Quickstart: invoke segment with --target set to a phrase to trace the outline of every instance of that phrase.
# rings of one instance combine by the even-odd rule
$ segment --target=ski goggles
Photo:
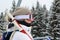
[[[28,14],[30,15],[18,15],[14,17],[16,20],[27,19],[31,21],[33,21],[33,17],[32,14]]]

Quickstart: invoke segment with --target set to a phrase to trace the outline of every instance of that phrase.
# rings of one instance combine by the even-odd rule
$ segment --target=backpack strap
[[[16,31],[12,32],[12,33],[9,40],[13,40],[12,39]]]
[[[11,35],[9,40],[13,40],[12,39],[16,31],[19,31],[17,30],[15,31],[13,31]]]

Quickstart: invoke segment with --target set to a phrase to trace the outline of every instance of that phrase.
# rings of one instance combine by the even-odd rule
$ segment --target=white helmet
[[[31,10],[29,10],[26,8],[18,8],[14,11],[15,12],[11,14],[15,17],[15,19],[19,20],[20,19],[31,19],[32,21],[33,17],[32,19],[32,14]]]

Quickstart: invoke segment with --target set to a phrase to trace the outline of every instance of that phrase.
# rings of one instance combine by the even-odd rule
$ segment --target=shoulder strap
[[[16,31],[14,31],[11,35],[9,40],[13,40],[12,39]]]

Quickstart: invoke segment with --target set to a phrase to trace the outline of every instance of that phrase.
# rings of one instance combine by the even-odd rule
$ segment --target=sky
[[[52,5],[53,0],[26,0],[22,0],[20,7],[25,7],[31,9],[33,5],[35,8],[36,6],[36,2],[38,1],[41,6],[43,6],[45,4],[48,10],[49,10],[51,5]],[[0,13],[5,11],[7,9],[11,9],[12,5],[12,1],[14,0],[1,0],[0,3]],[[17,5],[18,0],[15,0],[15,1]]]

